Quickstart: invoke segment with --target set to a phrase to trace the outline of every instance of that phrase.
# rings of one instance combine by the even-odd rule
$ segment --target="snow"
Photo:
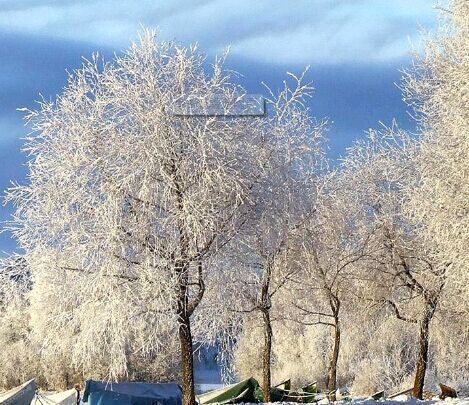
[[[348,405],[346,404],[359,405],[469,405],[469,397],[463,398],[448,398],[444,400],[441,400],[437,397],[431,400],[418,400],[413,398],[409,399],[409,397],[405,395],[401,395],[391,400],[373,400],[369,398],[355,398],[350,401],[337,401],[333,404],[341,404]],[[277,405],[280,403],[275,403],[253,404],[245,403],[242,405]],[[323,399],[316,404],[322,405],[330,403],[327,399]],[[282,402],[281,405],[297,405],[297,403],[291,402]]]

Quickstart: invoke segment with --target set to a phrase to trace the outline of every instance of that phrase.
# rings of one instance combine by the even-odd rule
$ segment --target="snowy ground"
[[[430,400],[421,400],[411,399],[404,395],[395,398],[391,400],[374,400],[367,398],[355,398],[350,401],[338,401],[333,404],[338,404],[369,405],[469,405],[469,398],[455,398],[457,399],[448,398],[445,400],[441,400],[437,398]],[[317,403],[321,405],[328,403],[327,399],[320,401]],[[283,402],[282,404],[294,405],[298,405],[297,403],[289,402]],[[247,403],[243,405],[263,405],[261,404],[247,404]],[[280,403],[269,403],[272,405],[277,405]],[[268,403],[263,404],[267,405]]]

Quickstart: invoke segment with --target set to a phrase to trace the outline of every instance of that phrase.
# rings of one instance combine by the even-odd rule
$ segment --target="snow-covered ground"
[[[368,398],[353,398],[352,401],[347,402],[343,401],[337,401],[336,404],[343,404],[350,403],[356,405],[438,405],[469,405],[469,398],[457,398],[455,399],[449,398],[445,400],[442,400],[437,397],[431,400],[419,400],[409,397],[405,395],[402,395],[392,399],[379,400],[375,400]],[[326,404],[328,403],[327,399],[326,399],[319,402],[320,405]]]
[[[469,405],[469,397],[463,398],[448,398],[444,400],[437,399],[437,397],[431,400],[419,400],[407,397],[406,395],[402,395],[391,400],[374,400],[367,398],[354,398],[350,401],[337,401],[333,404],[337,404],[370,405]],[[319,405],[328,404],[327,398],[318,402]],[[298,405],[297,403],[291,402],[284,402],[281,404]],[[277,405],[280,403],[264,403],[263,405]],[[243,405],[261,405],[263,404],[250,404],[246,403]]]

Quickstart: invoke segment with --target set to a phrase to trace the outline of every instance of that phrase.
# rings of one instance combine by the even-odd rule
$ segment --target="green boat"
[[[289,391],[291,388],[291,379],[288,379],[274,386],[274,388],[276,388]]]
[[[384,399],[385,397],[385,392],[384,390],[380,390],[371,395],[371,398],[374,400]]]
[[[309,403],[318,402],[317,393],[317,382],[314,382],[304,387],[299,391],[291,390],[291,380],[287,380],[271,388],[271,402],[286,402]],[[264,398],[262,390],[260,386],[255,389],[255,397],[258,402],[264,402]]]
[[[226,386],[222,388],[202,394],[197,396],[198,403],[202,405],[215,403],[222,404],[228,404],[260,402],[264,402],[264,394],[257,380],[251,377],[238,383]],[[294,391],[290,389],[291,385],[290,380],[287,380],[271,388],[271,402],[289,402],[312,403],[317,401],[317,383],[315,382],[303,387],[301,391]]]
[[[219,389],[202,394],[197,396],[198,403],[202,405],[215,403],[222,404],[234,404],[242,402],[256,402],[256,398],[254,394],[255,390],[259,387],[258,381],[251,377],[238,383],[229,385]]]
[[[304,396],[302,402],[309,403],[317,402],[319,400],[317,397],[318,389],[317,385],[317,381],[315,381],[307,385],[302,388],[302,392]]]
[[[34,398],[37,387],[34,379],[31,379],[23,384],[8,391],[0,393],[0,405],[29,405]]]
[[[285,402],[289,391],[284,390],[276,387],[271,387],[271,391],[270,393],[271,397],[270,402]],[[264,395],[261,387],[259,386],[255,388],[254,394],[256,401],[257,402],[264,402]]]

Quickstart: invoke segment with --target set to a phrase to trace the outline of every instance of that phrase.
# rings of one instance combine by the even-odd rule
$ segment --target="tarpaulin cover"
[[[175,383],[157,383],[129,382],[113,383],[87,380],[83,397],[83,401],[91,405],[182,405],[182,391],[180,386]]]

